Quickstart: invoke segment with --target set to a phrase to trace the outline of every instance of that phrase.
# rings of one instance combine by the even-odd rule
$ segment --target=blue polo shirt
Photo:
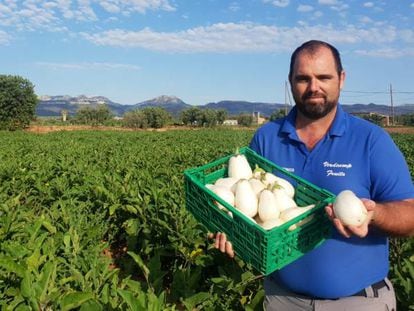
[[[371,199],[378,202],[400,200],[414,197],[414,188],[405,159],[387,132],[372,123],[348,114],[338,105],[336,116],[329,131],[310,152],[300,140],[295,130],[296,108],[292,109],[286,118],[266,123],[256,132],[251,142],[250,147],[264,157],[309,181],[336,194],[345,189],[352,190],[358,197]],[[327,298],[337,298],[351,295],[387,276],[389,267],[388,258],[389,254],[388,239],[384,234],[372,228],[366,238],[351,237],[347,239],[334,230],[332,237],[306,255],[271,275],[279,284],[292,291],[314,297]]]

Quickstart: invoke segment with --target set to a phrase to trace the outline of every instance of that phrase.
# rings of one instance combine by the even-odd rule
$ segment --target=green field
[[[183,170],[205,164],[215,159],[233,152],[237,147],[248,145],[254,130],[203,129],[159,132],[143,131],[136,132],[86,131],[33,134],[22,132],[1,132],[0,171],[0,310],[191,310],[195,309],[214,310],[260,310],[263,297],[261,277],[239,260],[230,260],[212,248],[204,230],[184,208]],[[414,310],[414,244],[412,239],[392,240],[392,278],[398,292],[399,303],[403,310]],[[406,158],[414,175],[414,136],[398,134],[393,136]]]

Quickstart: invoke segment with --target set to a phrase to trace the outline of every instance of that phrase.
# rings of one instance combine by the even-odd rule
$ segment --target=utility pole
[[[390,95],[391,111],[391,125],[393,125],[394,127],[395,123],[394,116],[395,116],[393,100],[393,95],[392,84],[390,84]]]
[[[284,91],[285,95],[285,117],[288,113],[287,102],[287,83],[285,80],[285,93]]]

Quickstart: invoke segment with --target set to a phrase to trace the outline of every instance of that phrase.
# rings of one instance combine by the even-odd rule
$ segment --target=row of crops
[[[0,265],[0,310],[191,310],[195,309],[214,310],[261,310],[264,293],[260,276],[237,259],[232,261],[214,249],[206,238],[206,232],[184,208],[183,170],[201,165],[232,152],[238,147],[249,144],[253,130],[202,129],[161,132],[98,132],[88,131],[51,133],[42,135],[19,132],[2,132],[0,138]],[[412,239],[394,240],[391,258],[393,262],[392,277],[398,293],[399,304],[406,309],[414,308],[414,262],[414,244]],[[414,166],[414,136],[396,134],[395,139],[406,156],[413,174]]]

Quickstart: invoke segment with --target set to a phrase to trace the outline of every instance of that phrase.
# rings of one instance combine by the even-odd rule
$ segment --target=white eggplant
[[[255,168],[253,171],[253,175],[252,177],[256,179],[262,179],[262,176],[267,172],[262,168],[260,168],[256,163]]]
[[[253,217],[257,214],[258,204],[258,200],[255,193],[247,179],[242,179],[237,182],[236,186],[235,195],[235,207],[243,213],[249,217]]]
[[[287,222],[299,216],[316,206],[313,204],[308,206],[302,207],[292,207],[281,212],[280,217],[284,222]]]
[[[257,197],[258,195],[259,197],[260,192],[265,189],[265,185],[259,180],[255,178],[251,178],[250,177],[249,182],[254,191]]]
[[[273,185],[276,181],[277,183],[278,177],[272,173],[268,172],[265,172],[265,173],[261,175],[261,179],[263,183],[267,186],[268,185]]]
[[[235,187],[236,182],[237,184],[238,179],[233,177],[225,177],[217,179],[215,183],[213,184],[216,186],[222,186],[229,189],[234,193]]]
[[[276,203],[278,207],[281,212],[290,208],[297,207],[297,205],[295,201],[289,196],[283,188],[276,186],[275,185],[272,191],[272,192],[276,200]]]
[[[233,177],[239,180],[240,179],[247,179],[251,178],[253,173],[251,168],[248,162],[246,157],[242,154],[236,154],[230,158],[228,165],[228,175],[229,177]]]
[[[285,179],[275,176],[277,177],[276,183],[284,189],[284,190],[290,198],[293,198],[295,193],[295,189],[291,183]]]
[[[283,224],[283,221],[279,218],[275,218],[277,219],[271,219],[264,222],[258,222],[259,225],[266,230],[269,230],[275,227],[277,227]]]
[[[226,202],[232,206],[236,205],[235,204],[235,197],[232,191],[229,189],[223,186],[220,186],[214,185],[211,190],[218,196]],[[217,202],[216,201],[217,206],[221,209],[225,209],[225,207]]]
[[[277,176],[275,174],[268,172],[266,172],[261,174],[261,178],[262,182],[266,185],[278,185],[284,189],[289,196],[289,197],[293,198],[295,193],[295,190],[292,184],[288,181],[287,180]]]
[[[259,217],[262,222],[265,222],[269,220],[278,218],[280,214],[280,210],[279,210],[276,198],[271,190],[265,189],[260,193],[259,197],[258,208],[258,213]]]
[[[358,226],[362,224],[365,220],[368,213],[363,203],[352,191],[348,190],[344,190],[338,194],[333,204],[333,208],[335,215],[343,224],[348,225]]]
[[[212,190],[214,188],[214,184],[205,184],[205,187],[210,190]]]

